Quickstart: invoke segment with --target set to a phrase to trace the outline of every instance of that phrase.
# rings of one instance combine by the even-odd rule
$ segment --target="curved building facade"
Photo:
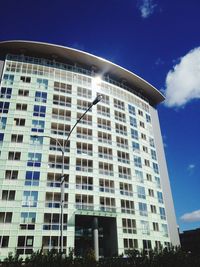
[[[70,248],[74,248],[75,254],[81,256],[89,248],[93,248],[94,239],[100,256],[108,256],[125,253],[130,249],[149,249],[179,244],[175,215],[156,107],[164,98],[157,89],[133,73],[104,59],[74,49],[43,43],[20,41],[0,42],[0,200],[0,258],[5,258],[9,252],[17,251],[22,256],[42,248],[44,252],[53,248],[59,250],[61,243],[61,182],[62,166],[64,170],[63,237],[63,252],[67,254]],[[65,149],[63,159],[59,143],[63,145],[72,127],[99,93],[103,99],[89,111],[78,124],[72,133]]]

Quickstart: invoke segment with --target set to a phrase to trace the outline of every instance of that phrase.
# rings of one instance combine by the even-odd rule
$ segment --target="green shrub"
[[[0,267],[66,267],[180,267],[200,267],[200,253],[192,253],[184,252],[181,248],[173,247],[169,249],[163,249],[160,251],[153,250],[148,252],[144,251],[132,250],[129,251],[127,256],[122,255],[114,257],[100,259],[99,262],[96,262],[95,257],[94,250],[90,249],[86,251],[85,255],[82,257],[74,257],[74,251],[71,249],[68,256],[61,254],[54,250],[50,251],[44,255],[42,249],[33,253],[28,257],[26,257],[24,261],[17,253],[15,255],[9,254],[7,258],[5,258],[3,262],[0,262]]]

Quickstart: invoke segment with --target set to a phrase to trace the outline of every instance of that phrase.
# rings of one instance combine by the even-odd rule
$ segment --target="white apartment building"
[[[70,248],[74,248],[75,254],[80,256],[89,248],[93,248],[94,220],[96,224],[99,255],[103,257],[124,253],[131,249],[145,249],[158,248],[172,245],[179,245],[179,240],[174,209],[156,106],[165,99],[163,95],[150,84],[133,73],[106,60],[79,50],[50,44],[25,41],[9,41],[0,43],[0,259],[5,258],[9,252],[16,252],[23,256],[42,248],[44,252],[53,248],[59,250],[61,242],[61,175],[63,166],[65,175],[64,188],[63,245],[64,253],[68,253]],[[89,111],[78,124],[72,133],[65,149],[63,159],[59,144],[63,144],[73,126],[99,93],[103,99]]]

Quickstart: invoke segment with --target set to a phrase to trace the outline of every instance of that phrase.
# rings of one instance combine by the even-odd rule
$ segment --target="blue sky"
[[[178,224],[181,230],[192,229],[200,226],[200,154],[198,150],[200,146],[200,37],[200,18],[199,14],[200,0],[178,0],[174,1],[164,0],[59,0],[37,0],[21,1],[11,0],[1,2],[1,15],[0,40],[8,40],[17,39],[49,42],[72,47],[89,52],[107,59],[132,71],[152,84],[166,95],[166,102],[158,107],[171,184]]]

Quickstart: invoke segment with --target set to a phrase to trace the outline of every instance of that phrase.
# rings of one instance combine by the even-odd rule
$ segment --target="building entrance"
[[[93,249],[95,252],[95,254],[98,253],[99,257],[107,257],[111,256],[116,255],[118,251],[117,238],[116,218],[99,216],[77,215],[75,217],[75,256],[83,256],[89,249]]]

